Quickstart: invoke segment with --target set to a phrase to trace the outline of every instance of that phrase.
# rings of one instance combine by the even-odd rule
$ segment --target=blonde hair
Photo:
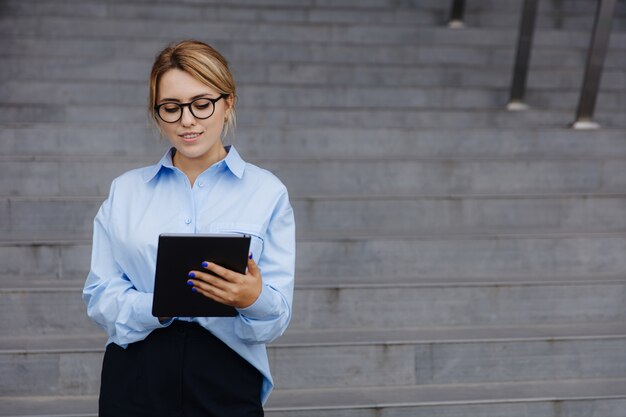
[[[160,79],[166,72],[172,69],[179,69],[186,72],[199,81],[222,94],[228,94],[231,105],[230,112],[226,117],[224,129],[222,133],[222,137],[226,136],[229,131],[234,132],[236,121],[235,111],[236,91],[236,86],[227,61],[217,50],[205,43],[194,40],[185,40],[178,43],[168,46],[157,55],[153,64],[150,76],[149,109],[150,116],[158,125],[159,121],[154,111],[157,98],[157,90]]]

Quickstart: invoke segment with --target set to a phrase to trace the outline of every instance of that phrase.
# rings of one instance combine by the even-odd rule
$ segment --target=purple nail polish
[[[202,267],[206,268],[207,266],[208,268],[208,262],[204,261],[206,262],[202,262]]]
[[[253,259],[253,254],[251,251],[249,254],[249,259]]]
[[[187,275],[191,278],[195,278],[195,273],[193,272],[191,272]]]
[[[192,292],[197,292],[197,291],[196,287],[192,287]]]
[[[187,281],[187,285],[189,286],[193,286],[195,284],[191,281]]]

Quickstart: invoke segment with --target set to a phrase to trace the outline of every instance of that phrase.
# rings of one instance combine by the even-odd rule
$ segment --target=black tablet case
[[[245,274],[250,244],[250,236],[193,234],[161,234],[159,238],[152,313],[156,317],[224,317],[235,316],[239,313],[235,308],[219,303],[193,291],[187,284],[189,272],[193,270],[209,272],[201,266],[203,261],[213,262],[226,268],[241,273]]]

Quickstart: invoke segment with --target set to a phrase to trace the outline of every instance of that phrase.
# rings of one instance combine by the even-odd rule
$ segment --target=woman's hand
[[[238,308],[245,308],[251,306],[257,299],[261,293],[262,289],[262,280],[261,273],[255,261],[249,257],[246,274],[242,274],[232,271],[210,262],[203,262],[202,266],[207,270],[217,275],[215,276],[203,271],[191,271],[187,283],[191,289],[203,295],[220,303]]]

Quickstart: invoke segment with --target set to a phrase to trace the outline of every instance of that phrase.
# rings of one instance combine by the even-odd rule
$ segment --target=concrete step
[[[400,86],[415,87],[420,86],[510,88],[512,61],[503,62],[504,66],[497,67],[469,66],[458,67],[447,64],[376,64],[289,62],[275,62],[262,65],[254,61],[238,61],[232,63],[235,78],[240,85],[251,84],[291,84],[295,85],[318,84],[341,86],[369,86],[374,85],[395,87]],[[97,60],[83,57],[32,57],[0,56],[0,78],[23,80],[63,80],[100,82],[108,79],[117,82],[135,81],[144,84],[151,65],[149,59],[130,59],[115,57]],[[529,73],[528,88],[553,88],[579,90],[582,82],[584,65],[576,67],[557,69],[534,68]],[[609,69],[602,74],[601,91],[617,91],[626,89],[626,74],[618,68]]]
[[[14,0],[5,2],[3,12],[9,16],[55,16],[78,17],[173,19],[199,20],[204,19],[217,19],[222,21],[287,22],[316,23],[324,22],[343,23],[406,23],[439,25],[447,21],[449,14],[449,5],[439,4],[407,4],[387,5],[381,4],[374,7],[364,7],[358,2],[348,6],[344,1],[334,7],[330,4],[313,7],[304,3],[280,4],[248,4],[245,8],[238,4],[211,4],[185,3],[174,5],[156,2],[149,9],[141,3],[61,2],[21,1]],[[559,7],[541,7],[537,24],[540,27],[554,27],[576,29],[589,28],[594,11],[591,2],[580,2],[574,7],[566,3]],[[512,4],[497,8],[485,8],[481,3],[473,7],[467,6],[465,17],[466,24],[473,26],[508,27],[517,26],[521,9]],[[626,15],[624,7],[617,7],[616,14],[618,18]]]
[[[215,4],[211,5],[195,3],[169,4],[154,4],[149,8],[142,4],[101,3],[88,2],[84,3],[66,2],[61,3],[22,2],[8,1],[5,6],[6,16],[28,16],[90,18],[153,19],[180,20],[196,22],[208,19],[212,20],[236,22],[265,22],[288,23],[298,22],[302,24],[319,23],[404,23],[415,23],[423,25],[441,25],[445,20],[442,10],[414,8],[398,8],[386,7],[368,8],[330,7],[326,6],[310,7],[295,4],[291,5],[249,5]]]
[[[274,22],[255,22],[254,26],[247,22],[207,20],[212,23],[208,26],[205,21],[198,20],[187,22],[183,26],[177,21],[170,19],[159,21],[160,30],[156,34],[152,30],[155,20],[143,18],[130,19],[44,16],[45,17],[3,16],[0,20],[0,35],[10,37],[37,36],[41,37],[50,36],[59,38],[68,37],[88,37],[95,38],[110,37],[142,39],[160,39],[168,43],[173,38],[193,38],[199,34],[217,40],[232,40],[243,41],[250,40],[302,42],[322,42],[345,41],[358,42],[368,38],[368,42],[385,43],[394,43],[416,38],[419,33],[418,25],[371,25],[320,23],[303,25],[299,22],[278,23]]]
[[[626,231],[626,194],[578,194],[470,196],[386,195],[375,195],[315,196],[292,198],[291,202],[295,213],[298,237],[354,236],[384,233],[397,235],[415,234],[446,235],[480,233],[520,233],[605,232]],[[3,220],[0,229],[3,239],[25,239],[52,238],[69,235],[86,239],[91,238],[93,219],[105,196],[67,198],[36,196],[32,197],[0,197],[0,216]]]
[[[624,281],[626,273],[608,271],[584,273],[571,272],[546,274],[536,273],[524,273],[510,274],[504,273],[488,275],[482,274],[431,275],[421,274],[388,275],[386,279],[395,287],[444,287],[505,286],[516,285],[520,286],[531,285],[567,285],[572,284],[583,285],[592,283],[615,284]],[[61,292],[66,291],[80,291],[85,281],[89,264],[84,272],[80,270],[67,271],[61,278],[57,271],[38,273],[27,280],[13,270],[8,274],[0,274],[0,287],[9,292],[16,288],[32,287],[49,291],[55,289]],[[296,289],[329,289],[376,288],[384,286],[379,275],[351,274],[345,274],[341,277],[317,274],[310,274],[298,273],[296,281]],[[8,242],[0,242],[5,248],[10,246]],[[41,241],[32,245],[36,246],[43,245]]]
[[[507,93],[502,89],[468,89],[458,90],[450,88],[393,88],[373,87],[367,90],[356,87],[346,87],[338,88],[319,85],[311,86],[285,86],[245,85],[238,90],[238,103],[244,108],[258,108],[263,106],[292,108],[297,107],[353,107],[358,106],[373,108],[381,107],[390,108],[468,108],[474,106],[480,108],[493,108],[506,104]],[[23,104],[36,103],[46,105],[56,104],[60,106],[64,104],[144,106],[146,89],[144,83],[129,82],[125,83],[119,82],[48,82],[32,81],[6,81],[0,85],[0,92],[8,104]],[[569,94],[565,92],[554,92],[558,96]],[[39,92],[40,96],[33,100],[35,91]],[[619,93],[605,93],[610,97]]]
[[[269,24],[257,26],[245,22],[238,24],[211,22],[211,29],[217,33],[208,33],[204,23],[191,27],[182,27],[176,22],[171,22],[175,27],[162,30],[168,37],[159,39],[142,35],[134,36],[134,32],[151,29],[153,22],[132,20],[127,22],[118,19],[113,22],[101,19],[91,21],[87,19],[47,18],[45,24],[40,24],[41,18],[6,18],[0,21],[0,33],[11,37],[11,42],[3,41],[0,45],[5,54],[71,55],[96,56],[100,58],[118,54],[128,57],[151,57],[173,38],[193,37],[210,42],[232,60],[237,56],[255,60],[260,56],[289,56],[294,60],[318,55],[337,56],[335,48],[359,48],[361,52],[369,51],[370,62],[390,62],[375,53],[377,46],[392,47],[391,57],[401,55],[394,52],[393,47],[398,46],[411,49],[417,44],[434,51],[446,45],[464,49],[469,46],[500,47],[499,51],[508,51],[506,56],[511,58],[517,37],[517,29],[465,29],[461,31],[413,25],[376,26],[370,25],[343,25],[329,24],[304,27],[299,24]],[[589,45],[589,31],[538,30],[533,40],[534,52],[547,47],[564,51],[575,47],[585,52]],[[624,49],[626,33],[616,31],[611,36],[610,52]],[[93,22],[104,32],[114,32],[114,36],[101,36],[91,32]],[[620,54],[609,52],[607,66],[614,59],[620,60]],[[44,47],[51,42],[65,44],[56,50]],[[296,45],[301,53],[291,54],[287,44]],[[453,57],[443,49],[439,55]],[[134,28],[130,33],[122,28]],[[59,32],[55,28],[67,27]],[[273,46],[266,45],[270,40]],[[538,56],[534,53],[533,62]],[[233,49],[238,55],[230,53]],[[560,62],[554,59],[553,64]]]
[[[419,331],[397,329],[394,339],[377,340],[368,336],[367,331],[351,335],[357,340],[337,340],[319,333],[314,343],[280,340],[269,346],[269,356],[277,389],[346,388],[392,386],[403,387],[454,384],[579,379],[626,378],[626,337],[623,324],[597,324],[579,325],[577,333],[560,336],[546,328],[518,330],[511,328],[507,337],[502,329],[495,337],[488,329],[475,330],[471,336],[465,338],[455,336],[455,329],[447,330],[447,338],[440,340],[422,339]],[[97,394],[103,349],[102,345],[92,348],[75,348],[71,339],[63,344],[56,338],[53,349],[46,348],[44,339],[40,339],[42,349],[0,349],[0,367],[3,375],[15,375],[11,384],[2,388],[1,396],[91,395]],[[604,333],[587,335],[584,329],[604,325]],[[467,329],[461,331],[468,335]]]
[[[582,276],[626,276],[626,259],[622,256],[626,248],[626,236],[622,233],[552,234],[488,234],[437,236],[422,235],[392,236],[381,235],[299,240],[295,276],[330,277],[336,285],[349,277],[384,277],[391,282],[396,277],[455,277],[459,278],[476,277],[507,277]],[[71,240],[67,238],[31,241],[0,241],[0,277],[10,278],[11,283],[25,280],[84,279],[89,269],[91,254],[91,240]]]
[[[303,0],[294,1],[282,0],[232,0],[226,4],[218,1],[211,1],[205,7],[218,10],[227,6],[253,10],[268,8],[278,10],[317,10],[321,9],[342,10],[353,10],[355,14],[368,11],[379,11],[384,12],[390,8],[410,11],[416,9],[421,10],[449,12],[450,5],[436,0],[420,0],[419,3],[413,2],[399,2],[391,0],[345,0],[341,2],[337,2],[330,0],[319,1]],[[595,11],[595,2],[591,0],[571,0],[566,3],[554,2],[543,2],[538,5],[540,12],[575,14]],[[115,9],[131,6],[140,6],[149,3],[145,0],[132,0],[127,2],[116,0],[109,0],[104,4],[94,1],[57,1],[56,4],[61,5],[71,4],[81,6],[86,3],[87,10],[93,10],[101,13]],[[519,11],[519,2],[515,0],[483,0],[479,2],[466,5],[466,12],[471,13],[490,11],[504,12]],[[156,8],[162,8],[171,4],[163,0],[157,0],[148,2]],[[193,2],[181,3],[180,8],[187,8],[202,7]],[[51,2],[30,1],[26,4],[43,5]],[[618,3],[616,7],[618,13],[626,9],[622,4]],[[37,14],[37,11],[23,9],[24,13]],[[46,15],[55,11],[49,8],[44,8]],[[68,8],[68,13],[72,11]]]
[[[321,126],[375,128],[428,128],[451,129],[488,128],[498,129],[538,127],[569,128],[575,117],[575,112],[570,110],[540,109],[533,105],[530,110],[521,112],[508,112],[503,107],[496,109],[484,109],[478,108],[460,110],[450,109],[429,110],[415,109],[392,109],[380,108],[375,111],[360,106],[348,109],[335,107],[299,109],[270,108],[264,109],[238,109],[238,120],[241,127],[245,123],[267,126],[281,125],[304,127],[317,127]],[[52,110],[44,106],[33,108],[17,106],[11,106],[0,114],[0,122],[9,121],[8,116],[14,117],[9,122],[32,122],[33,120],[66,122],[75,121],[83,122],[108,120],[112,122],[131,121],[145,123],[146,117],[144,109],[123,109],[107,107],[93,107],[94,111],[76,106],[65,109],[56,108]],[[594,119],[605,128],[626,128],[626,120],[620,111],[603,110],[595,112]],[[32,119],[38,116],[42,119]]]
[[[211,39],[205,39],[219,49],[230,61],[235,74],[245,80],[248,74],[267,73],[272,66],[281,63],[311,65],[346,64],[384,67],[390,65],[412,65],[421,68],[431,66],[463,66],[469,74],[503,67],[509,76],[514,62],[514,39],[502,45],[464,45],[462,38],[456,43],[432,44],[433,34],[425,34],[427,42],[412,44],[402,43],[389,45],[341,43],[273,43],[254,41],[244,43]],[[84,59],[92,60],[89,64],[81,65],[85,73],[78,78],[83,78],[90,73],[106,78],[111,77],[102,75],[102,70],[127,80],[128,73],[120,74],[118,61],[123,61],[125,66],[135,63],[130,72],[136,74],[133,79],[146,80],[149,70],[139,74],[142,68],[149,67],[157,52],[164,47],[165,42],[131,39],[123,42],[108,38],[102,39],[81,38],[76,40],[47,38],[43,39],[17,37],[7,44],[0,41],[1,56],[14,59],[35,58],[42,60],[65,58],[69,60],[61,68]],[[583,70],[589,41],[588,37],[582,45],[572,44],[570,37],[561,46],[535,45],[532,57],[532,71],[543,69],[565,68]],[[605,64],[605,71],[618,70],[626,65],[622,46],[614,40],[610,46]],[[241,75],[249,62],[263,64],[253,71],[247,71],[245,76]],[[59,69],[49,69],[50,74],[58,73]],[[8,67],[2,71],[16,71]]]
[[[457,384],[453,385],[367,388],[351,388],[327,390],[277,390],[268,402],[266,415],[273,417],[379,417],[427,417],[438,416],[455,417],[470,416],[493,417],[577,417],[590,416],[594,413],[608,417],[622,417],[626,402],[624,398],[626,380],[622,379],[514,382],[506,383]]]
[[[278,389],[391,386],[504,382],[551,379],[608,378],[623,378],[626,374],[623,365],[603,369],[609,361],[623,361],[626,357],[622,350],[626,345],[626,339],[612,337],[608,339],[526,341],[517,340],[513,342],[488,341],[463,343],[395,344],[371,345],[366,343],[355,346],[330,346],[326,349],[320,346],[274,348],[270,357]],[[578,365],[582,361],[586,365]]]
[[[250,159],[250,161],[270,170],[286,184],[292,198],[320,194],[336,195],[355,194],[363,195],[372,194],[427,194],[440,195],[463,194],[470,195],[498,194],[513,195],[559,193],[620,193],[626,190],[626,165],[622,158],[576,159],[523,159],[517,158],[483,159],[389,158],[321,158]],[[0,156],[0,196],[62,196],[107,195],[113,178],[133,168],[150,165],[155,162],[155,158],[121,157],[113,158],[91,157],[43,157]]]
[[[265,416],[271,417],[379,417],[383,412],[385,417],[430,417],[437,415],[457,417],[471,415],[486,417],[583,417],[595,412],[605,417],[622,417],[626,403],[624,386],[626,379],[582,380],[516,382],[506,383],[463,384],[432,386],[390,387],[294,390],[274,390],[265,409]],[[97,395],[73,396],[0,397],[0,409],[5,411],[6,416],[14,417],[21,416],[40,417],[53,415],[57,417],[95,417],[97,413]]]
[[[293,321],[290,328],[294,330],[307,329],[381,329],[407,326],[407,322],[415,326],[471,326],[509,324],[513,325],[563,323],[577,321],[620,320],[626,317],[626,311],[624,307],[626,286],[624,282],[595,279],[585,282],[545,282],[534,284],[503,281],[479,284],[462,284],[441,279],[432,284],[393,284],[387,281],[383,284],[356,284],[344,287],[330,286],[300,286],[295,296]]]
[[[626,230],[626,220],[621,220],[626,209],[626,199],[615,195],[596,198],[592,195],[563,197],[552,195],[528,197],[486,197],[466,198],[462,196],[438,197],[384,197],[364,196],[360,198],[310,198],[294,201],[294,209],[301,236],[321,236],[328,234],[351,236],[362,234],[390,233],[399,235],[405,233],[450,234],[501,232],[531,233],[540,231],[569,232],[577,230],[611,231]]]
[[[545,13],[540,12],[537,17],[536,23],[536,28],[541,29],[587,30],[591,32],[593,28],[595,11],[576,14],[568,14],[561,12]],[[464,17],[464,23],[466,27],[488,27],[509,29],[518,27],[521,16],[522,9],[520,5],[519,10],[513,10],[509,13],[497,12],[489,12],[485,11],[481,12],[467,13]],[[612,29],[618,31],[622,31],[626,30],[626,22],[624,11],[618,10],[615,14]],[[441,20],[446,21],[447,15]]]
[[[515,341],[570,340],[584,338],[621,338],[626,332],[625,324],[621,322],[573,323],[563,323],[556,325],[506,325],[439,327],[399,327],[379,329],[314,329],[294,330],[290,328],[284,335],[270,345],[280,347],[345,346],[375,344],[407,344],[415,343],[430,344],[453,343],[475,343],[487,341],[496,341],[511,342]],[[0,340],[0,353],[5,354],[31,354],[92,351],[103,353],[107,338],[105,334],[98,329],[98,333],[88,332],[64,335],[55,334],[47,335],[21,336],[10,335]]]
[[[237,111],[239,131],[246,126],[273,127],[277,126],[296,127],[317,127],[321,126],[338,127],[358,126],[362,128],[416,128],[431,129],[512,128],[533,127],[568,128],[574,120],[575,114],[574,110],[533,109],[522,112],[508,112],[502,107],[498,109],[437,109],[389,109],[381,108],[374,111],[370,108],[338,108],[334,107],[320,108],[274,108],[248,109],[239,107]],[[5,125],[43,123],[65,124],[70,123],[108,123],[108,126],[115,126],[120,123],[133,123],[142,128],[151,126],[144,106],[95,106],[67,105],[61,106],[34,104],[7,104],[0,104],[0,124]],[[594,117],[604,128],[626,128],[626,121],[622,111],[603,110],[596,113]]]
[[[465,240],[458,237],[390,238],[371,236],[369,240],[354,238],[339,240],[303,241],[299,247],[300,255],[297,269],[300,274],[333,277],[360,275],[385,277],[394,276],[488,276],[501,275],[506,276],[526,274],[531,275],[541,274],[550,275],[609,273],[621,274],[625,270],[620,259],[626,239],[618,235],[603,234],[593,235],[565,235],[552,234],[531,236],[500,235],[486,236],[468,236]]]
[[[512,280],[461,283],[456,280],[441,278],[435,282],[400,284],[388,278],[384,284],[356,284],[340,286],[336,284],[298,285],[294,298],[294,310],[290,330],[379,329],[413,326],[468,326],[545,324],[581,322],[617,321],[626,319],[626,279],[605,279],[593,277],[585,281],[572,281],[516,282]],[[81,296],[82,285],[71,285],[54,281],[33,283],[15,280],[9,287],[0,288],[0,329],[3,335],[28,336],[92,333],[97,331],[97,326],[88,319]]]
[[[478,128],[441,128],[365,127],[355,126],[335,127],[322,124],[318,126],[270,126],[245,124],[241,120],[233,141],[244,158],[295,157],[327,158],[332,157],[380,157],[382,146],[386,157],[442,158],[497,158],[508,157],[528,159],[533,158],[589,158],[626,157],[626,143],[623,130],[605,128],[594,131],[578,131],[564,128],[516,127],[502,127],[498,129]],[[131,122],[115,124],[105,123],[42,123],[4,124],[0,130],[0,154],[5,155],[69,156],[114,157],[126,156],[152,158],[155,163],[164,153],[169,146],[169,141],[160,138],[154,127]]]
[[[444,27],[436,28],[414,24],[359,24],[313,23],[304,25],[299,22],[259,22],[253,25],[248,22],[211,21],[208,27],[205,21],[193,21],[183,25],[171,19],[159,22],[160,29],[157,34],[153,30],[154,20],[143,18],[126,19],[114,18],[78,18],[49,16],[41,17],[7,16],[0,18],[0,33],[3,37],[108,38],[159,39],[163,42],[170,42],[172,38],[193,38],[201,34],[203,38],[224,41],[262,41],[299,42],[344,42],[357,43],[364,42],[381,44],[402,43],[424,40],[424,33],[435,34],[434,38],[428,37],[437,43],[454,42],[463,39],[462,43],[477,44],[514,44],[517,31],[516,27],[501,29],[475,29],[463,31],[451,31]],[[589,43],[589,29],[578,29],[565,31],[566,30],[544,29],[536,38],[539,45],[552,44],[568,44]],[[612,40],[622,45],[626,32],[616,32]],[[501,38],[500,33],[507,34]],[[572,43],[566,41],[571,37]]]
[[[338,108],[403,109],[502,109],[508,101],[509,93],[506,88],[490,88],[412,87],[371,87],[367,89],[357,86],[345,86],[309,85],[305,86],[283,85],[259,85],[242,85],[238,91],[238,104],[245,108],[258,108],[266,106],[272,108],[321,108],[334,107]],[[98,82],[36,81],[12,80],[0,84],[0,94],[4,96],[7,104],[17,105],[22,104],[55,105],[60,108],[66,105],[115,105],[145,107],[146,84],[134,82]],[[529,104],[539,107],[558,109],[575,109],[580,94],[578,90],[544,89],[527,91],[526,99]],[[606,109],[613,110],[626,109],[626,91],[616,91],[610,90],[601,92],[598,97],[597,107],[599,111]]]
[[[511,69],[507,66],[498,68],[491,67],[453,67],[448,64],[421,66],[417,64],[393,65],[314,63],[270,63],[260,66],[258,62],[236,62],[234,70],[235,76],[241,86],[248,84],[307,85],[323,84],[329,86],[369,86],[373,84],[392,87],[404,86],[409,87],[465,87],[510,88]],[[7,79],[48,81],[52,80],[67,81],[67,80],[98,83],[109,80],[117,82],[139,82],[143,87],[151,64],[148,60],[133,60],[118,58],[97,61],[87,58],[50,57],[46,58],[16,57],[0,58],[0,78]],[[529,72],[528,89],[568,89],[576,91],[581,87],[584,67],[581,66],[561,69],[547,69],[537,68]],[[603,73],[600,91],[621,91],[626,89],[626,76],[620,68],[609,69]]]
[[[0,410],[5,417],[93,417],[97,417],[98,413],[98,395],[84,395],[80,396],[24,396],[16,397],[0,396]]]

